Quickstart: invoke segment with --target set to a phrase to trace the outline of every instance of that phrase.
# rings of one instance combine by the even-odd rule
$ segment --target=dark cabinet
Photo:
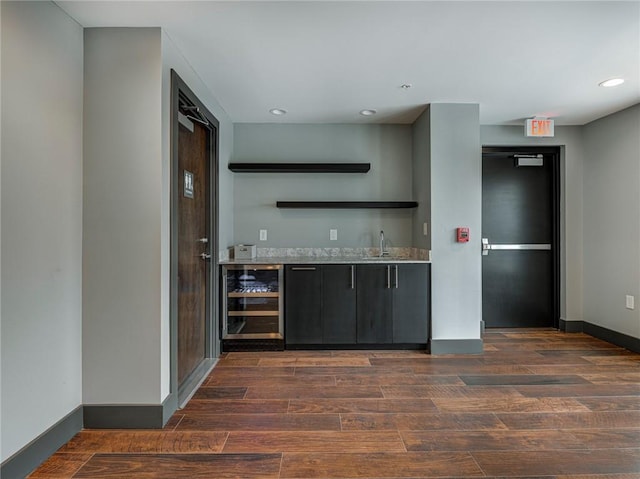
[[[285,329],[286,343],[290,345],[301,344],[347,344],[356,342],[356,314],[355,265],[292,265],[286,267],[285,286]]]
[[[430,297],[429,265],[417,264],[397,264],[391,266],[393,305],[393,343],[417,343],[422,344],[427,343],[429,335]]]
[[[323,340],[323,329],[321,313],[322,299],[322,293],[321,289],[322,281],[321,266],[297,265],[286,266],[285,277],[285,344],[321,344]]]
[[[393,342],[393,331],[391,318],[392,314],[392,291],[390,287],[390,265],[382,264],[366,264],[357,266],[357,342],[367,344],[384,344]]]
[[[428,340],[429,328],[429,265],[402,263],[400,264],[390,264],[358,265],[358,298],[357,302],[358,320],[358,343],[379,344],[391,343],[426,344]]]
[[[355,344],[357,339],[356,312],[356,265],[322,265],[322,302],[323,344]]]
[[[422,263],[335,265],[291,265],[286,267],[285,286],[285,343],[290,346],[301,345],[342,345],[419,344],[424,345],[428,342],[430,314],[430,265]]]

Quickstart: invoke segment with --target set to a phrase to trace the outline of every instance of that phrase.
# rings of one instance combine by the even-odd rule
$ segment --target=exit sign
[[[533,119],[527,119],[525,125],[525,135],[528,137],[554,137],[554,120],[546,119],[535,118]]]

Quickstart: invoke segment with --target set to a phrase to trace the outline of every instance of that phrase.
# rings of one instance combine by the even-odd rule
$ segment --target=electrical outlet
[[[333,241],[337,240],[337,229],[330,229],[330,240]]]
[[[428,236],[428,224],[429,223],[425,222],[423,224],[423,232],[424,236]]]
[[[259,237],[260,241],[267,241],[267,230],[265,229],[261,229],[259,232]]]
[[[626,295],[626,308],[632,310],[636,309],[635,308],[635,297],[631,295]]]

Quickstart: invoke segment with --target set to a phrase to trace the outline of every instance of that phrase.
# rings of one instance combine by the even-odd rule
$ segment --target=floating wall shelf
[[[229,163],[228,167],[232,172],[259,173],[365,173],[369,171],[371,166],[370,163]]]
[[[335,209],[351,209],[374,208],[414,208],[418,206],[418,203],[414,201],[277,201],[276,206],[279,208],[305,208],[324,209],[328,208]]]

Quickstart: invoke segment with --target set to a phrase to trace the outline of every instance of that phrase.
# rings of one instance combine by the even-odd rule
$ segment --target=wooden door
[[[178,211],[178,328],[177,336],[178,346],[178,384],[182,385],[206,357],[207,340],[206,335],[208,317],[210,313],[210,296],[208,290],[210,261],[206,256],[210,254],[210,172],[209,168],[210,130],[197,122],[193,122],[193,131],[180,124],[178,138],[178,170],[179,174]]]
[[[552,151],[535,150],[524,153],[509,151],[488,151],[484,150],[482,165],[482,239],[487,245],[482,257],[482,287],[483,317],[486,327],[553,327],[557,320],[557,294],[556,267],[558,243],[556,239],[556,182],[557,155]]]

